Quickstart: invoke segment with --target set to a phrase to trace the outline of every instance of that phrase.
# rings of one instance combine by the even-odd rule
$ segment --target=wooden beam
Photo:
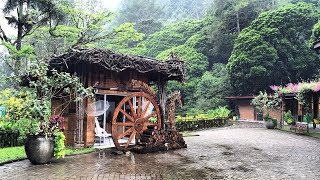
[[[91,115],[94,113],[87,112],[86,118],[84,122],[84,146],[86,147],[90,147],[94,145],[94,135],[95,121],[95,117]],[[95,99],[93,98],[88,98],[87,97],[85,105],[87,106],[83,108],[87,108],[89,105],[90,104],[95,102]],[[88,82],[88,86],[91,86],[92,84],[92,80],[91,82],[92,76],[91,71],[89,71]]]
[[[118,95],[123,95],[127,96],[130,92],[124,91],[111,90],[107,90],[97,89],[96,92],[98,94],[103,94]]]

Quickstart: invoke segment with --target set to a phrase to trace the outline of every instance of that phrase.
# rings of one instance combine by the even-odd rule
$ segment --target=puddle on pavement
[[[262,149],[254,147],[253,149],[258,151],[262,151]]]
[[[240,171],[245,172],[252,171],[252,169],[246,167],[241,165],[238,166],[229,168],[232,170]]]
[[[221,153],[224,155],[228,155],[226,156],[234,155],[234,153],[232,152],[228,152],[226,151]]]
[[[227,149],[225,150],[230,150],[234,148],[228,145],[220,144],[217,146]]]

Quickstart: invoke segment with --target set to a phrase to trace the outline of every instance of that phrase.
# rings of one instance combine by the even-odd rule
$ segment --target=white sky
[[[106,8],[112,10],[116,10],[116,9],[120,3],[122,1],[120,0],[102,0],[103,4],[104,4],[104,8]]]

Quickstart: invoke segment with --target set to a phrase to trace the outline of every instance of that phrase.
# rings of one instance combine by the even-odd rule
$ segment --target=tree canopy
[[[273,84],[280,84],[298,80],[312,78],[316,75],[319,64],[319,59],[314,52],[310,50],[308,43],[311,33],[312,26],[316,23],[319,16],[314,6],[306,3],[297,3],[283,6],[271,11],[263,13],[248,27],[241,32],[236,40],[235,45],[227,66],[231,77],[231,81],[232,85],[238,94],[247,94],[256,93],[260,90],[266,89]]]

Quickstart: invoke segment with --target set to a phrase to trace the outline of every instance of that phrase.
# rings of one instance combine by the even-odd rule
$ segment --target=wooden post
[[[159,104],[161,108],[161,113],[162,125],[161,123],[162,128],[164,128],[164,124],[166,112],[166,88],[167,82],[165,81],[161,78],[160,79],[158,85],[159,98],[160,104]]]
[[[281,102],[281,117],[280,124],[280,128],[283,128],[284,122],[284,113],[286,109],[285,96],[284,94],[281,98],[282,99]]]
[[[95,121],[95,117],[93,116],[93,112],[89,112],[87,111],[86,117],[84,121],[84,147],[89,147],[94,145],[94,135]],[[84,108],[88,109],[89,104],[96,102],[94,98],[87,98],[85,101],[84,105],[87,106]],[[89,71],[88,84],[88,86],[91,86],[92,84],[92,73],[93,72]]]

